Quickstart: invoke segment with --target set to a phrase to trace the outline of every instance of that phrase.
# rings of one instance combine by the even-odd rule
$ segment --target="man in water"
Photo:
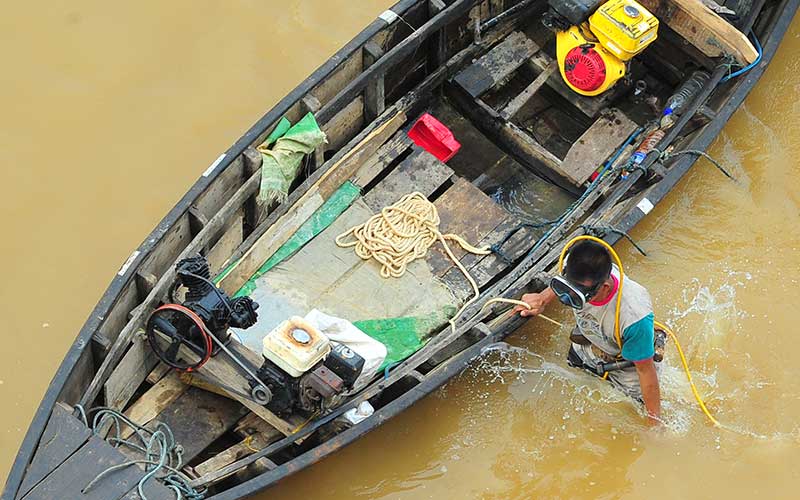
[[[556,299],[572,307],[576,320],[576,326],[569,338],[572,342],[567,359],[569,365],[585,369],[594,374],[598,374],[598,365],[624,360],[632,362],[632,366],[608,372],[608,378],[614,385],[633,398],[643,402],[651,424],[656,423],[660,416],[660,388],[654,359],[654,317],[650,297],[646,289],[626,276],[624,280],[619,321],[622,346],[618,345],[615,333],[616,302],[619,285],[619,269],[613,265],[608,251],[596,242],[584,240],[577,243],[570,249],[564,269],[564,276],[555,277],[543,292],[522,295],[522,300],[529,305],[530,310],[518,305],[515,309],[522,316],[534,316],[543,312],[548,304]]]

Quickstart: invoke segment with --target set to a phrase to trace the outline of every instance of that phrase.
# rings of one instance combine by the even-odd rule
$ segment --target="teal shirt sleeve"
[[[652,358],[654,354],[654,315],[651,313],[624,329],[623,336],[622,357],[627,360],[635,362]]]

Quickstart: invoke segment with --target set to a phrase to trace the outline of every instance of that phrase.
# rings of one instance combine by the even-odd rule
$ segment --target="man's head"
[[[565,277],[571,282],[585,286],[591,287],[607,280],[610,276],[612,265],[611,258],[607,250],[601,245],[593,241],[587,240],[582,240],[577,243],[570,249],[567,262],[564,271]]]
[[[581,309],[586,302],[592,300],[603,300],[613,291],[613,284],[610,279],[612,265],[610,256],[607,250],[601,245],[592,241],[584,240],[571,247],[562,277],[555,277],[551,282],[551,287],[557,294],[561,302],[574,308]],[[580,295],[575,293],[569,289],[580,291]]]

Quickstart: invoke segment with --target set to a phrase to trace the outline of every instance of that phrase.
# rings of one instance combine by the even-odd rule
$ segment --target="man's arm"
[[[514,313],[519,312],[521,317],[534,316],[543,313],[546,306],[556,298],[556,296],[552,289],[548,287],[541,292],[537,293],[524,294],[520,299],[530,305],[530,309],[520,306],[516,306],[514,309]]]
[[[649,417],[647,422],[651,425],[655,425],[660,420],[660,387],[654,362],[651,358],[646,360],[640,361],[635,363],[645,407]]]

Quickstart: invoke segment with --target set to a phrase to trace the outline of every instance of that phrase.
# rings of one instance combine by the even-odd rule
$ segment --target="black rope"
[[[503,262],[507,265],[512,265],[513,261],[501,248],[519,231],[524,228],[539,229],[556,224],[559,220],[548,220],[537,223],[521,223],[507,232],[502,240],[490,246],[490,250]]]
[[[659,158],[662,162],[677,156],[688,154],[692,154],[700,156],[707,159],[710,162],[727,177],[734,182],[738,183],[738,180],[731,174],[716,160],[705,152],[700,150],[685,150],[673,152],[662,152],[655,150],[661,154]]]
[[[587,233],[591,233],[598,237],[602,237],[609,233],[614,233],[627,239],[643,256],[647,256],[647,254],[635,241],[627,232],[620,230],[609,225],[581,225],[580,227]]]

